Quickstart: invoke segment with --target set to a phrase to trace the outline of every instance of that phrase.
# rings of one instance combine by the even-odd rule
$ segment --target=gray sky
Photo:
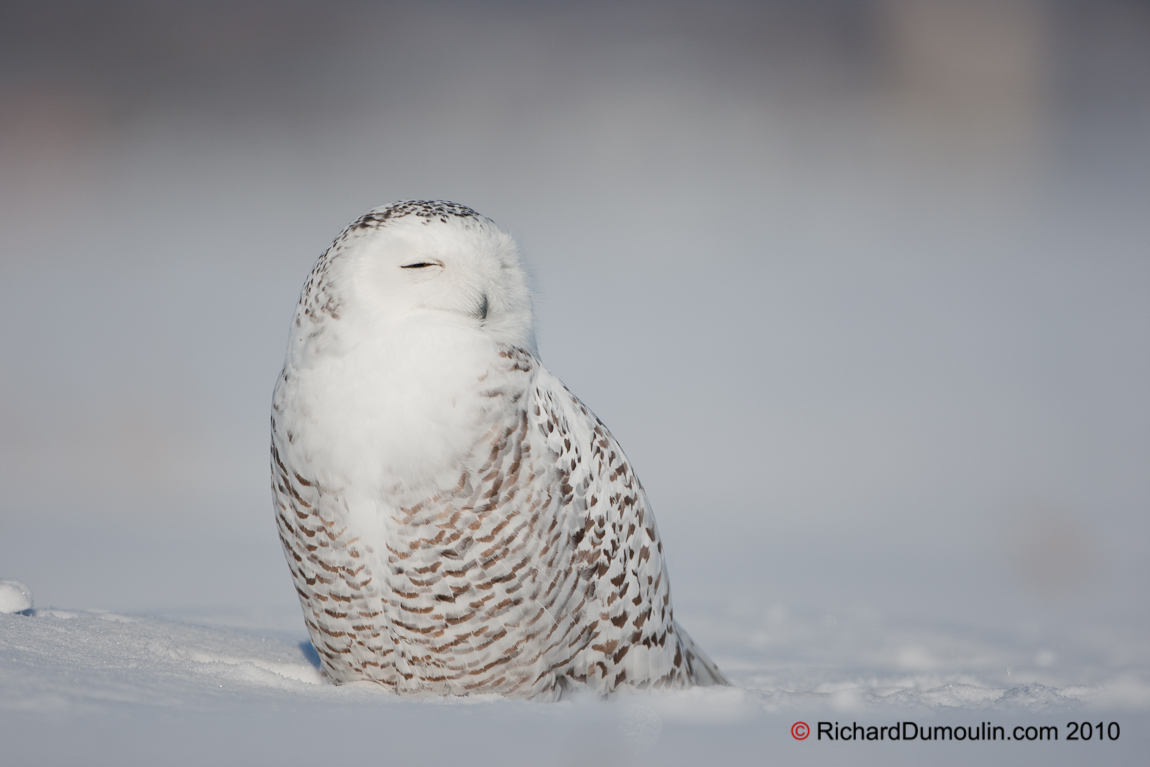
[[[0,303],[8,333],[0,373],[0,576],[21,578],[51,604],[136,610],[261,603],[290,606],[293,598],[271,521],[267,471],[267,412],[293,306],[309,266],[346,222],[375,205],[401,198],[448,198],[472,206],[517,234],[535,275],[541,356],[618,436],[655,504],[680,604],[699,608],[716,586],[832,611],[860,601],[894,612],[952,615],[993,624],[1095,618],[1144,625],[1150,495],[1150,17],[1143,3],[1010,2],[670,4],[79,3],[10,4],[0,11]],[[202,580],[203,560],[227,566]]]

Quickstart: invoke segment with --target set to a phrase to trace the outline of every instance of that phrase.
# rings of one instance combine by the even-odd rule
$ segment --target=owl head
[[[401,201],[374,209],[351,224],[329,248],[329,272],[321,277],[338,282],[340,303],[348,311],[383,325],[429,320],[473,328],[499,342],[535,351],[534,324],[529,282],[513,238],[489,219],[464,206],[443,201]]]

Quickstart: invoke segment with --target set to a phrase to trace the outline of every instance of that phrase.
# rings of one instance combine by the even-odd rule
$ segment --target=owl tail
[[[675,621],[675,631],[683,651],[692,684],[700,686],[730,686],[730,682],[722,673],[714,662],[693,640],[690,635]]]

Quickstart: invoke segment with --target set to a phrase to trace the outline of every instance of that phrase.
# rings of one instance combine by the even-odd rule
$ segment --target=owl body
[[[513,241],[490,221],[461,206],[439,202],[404,202],[373,210],[347,228],[317,263],[300,297],[283,372],[274,391],[272,418],[272,482],[277,524],[311,638],[327,675],[336,683],[369,680],[404,694],[459,695],[486,693],[551,700],[581,685],[603,695],[624,687],[671,687],[726,683],[721,674],[674,621],[662,549],[648,501],[619,446],[601,422],[540,364],[535,350],[530,295]]]

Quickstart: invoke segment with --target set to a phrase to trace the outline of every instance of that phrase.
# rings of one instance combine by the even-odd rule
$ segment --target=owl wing
[[[674,620],[662,545],[648,498],[619,445],[601,421],[552,374],[542,369],[536,379],[532,434],[555,459],[556,470],[551,479],[569,528],[574,525],[575,565],[589,582],[586,622],[595,624],[590,641],[574,662],[569,675],[605,693],[625,684],[641,687],[678,687],[729,683],[718,669]]]

